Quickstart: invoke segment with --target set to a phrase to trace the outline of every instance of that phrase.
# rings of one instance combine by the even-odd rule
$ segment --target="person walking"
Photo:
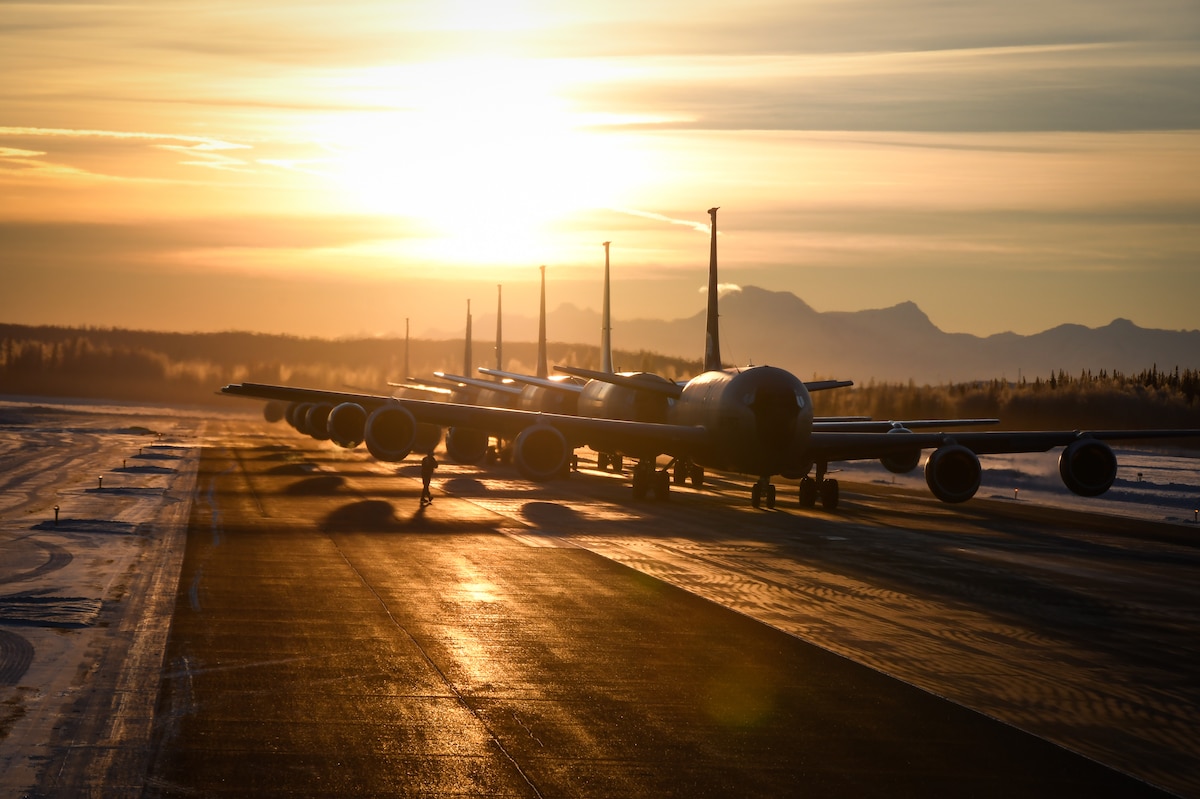
[[[432,496],[430,490],[430,482],[438,464],[432,450],[421,460],[421,472],[423,487],[421,497],[421,505],[432,504]]]

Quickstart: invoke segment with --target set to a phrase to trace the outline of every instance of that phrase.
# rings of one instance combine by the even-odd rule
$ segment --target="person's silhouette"
[[[423,485],[421,497],[421,505],[432,503],[432,496],[430,490],[430,482],[438,464],[431,450],[421,461],[421,473]]]

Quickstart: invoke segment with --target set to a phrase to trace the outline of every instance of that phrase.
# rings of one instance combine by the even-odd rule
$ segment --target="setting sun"
[[[425,223],[430,240],[421,245],[426,254],[478,263],[527,258],[545,245],[538,242],[550,223],[587,209],[614,206],[646,176],[632,151],[621,149],[619,137],[598,135],[587,128],[588,118],[573,111],[558,91],[562,76],[536,63],[504,60],[458,60],[375,71],[350,77],[348,89],[357,101],[387,110],[332,116],[316,121],[314,134],[329,150],[329,159],[318,167],[338,187],[339,201],[356,212],[402,216]]]

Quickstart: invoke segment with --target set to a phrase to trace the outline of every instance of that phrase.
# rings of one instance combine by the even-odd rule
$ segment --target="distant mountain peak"
[[[815,314],[814,309],[796,295],[788,291],[774,291],[751,285],[746,285],[739,291],[722,298],[722,307],[728,306],[735,310],[742,308],[761,309],[765,312],[781,312],[811,314]]]

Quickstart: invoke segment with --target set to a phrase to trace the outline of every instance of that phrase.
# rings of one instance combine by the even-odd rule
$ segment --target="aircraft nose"
[[[794,392],[785,387],[761,386],[757,392],[751,406],[755,417],[756,429],[761,443],[768,451],[785,448],[789,445],[795,432],[800,410],[800,405]]]

